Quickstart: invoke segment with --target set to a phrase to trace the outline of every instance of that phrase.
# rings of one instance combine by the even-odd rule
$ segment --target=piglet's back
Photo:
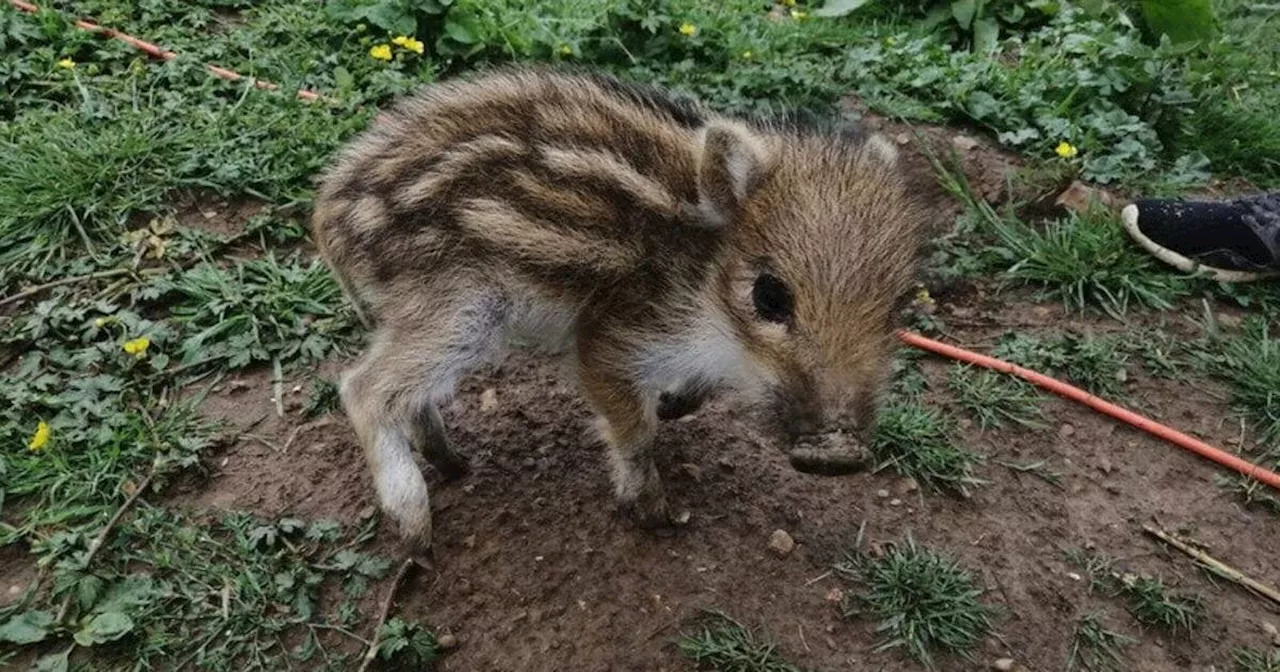
[[[345,147],[322,179],[312,226],[321,251],[359,303],[377,303],[373,287],[412,282],[467,266],[551,279],[570,290],[575,283],[584,291],[620,280],[683,284],[697,279],[675,277],[704,269],[720,236],[697,221],[697,135],[713,115],[697,105],[597,75],[567,74],[538,69],[511,69],[433,85],[387,112],[374,126]]]

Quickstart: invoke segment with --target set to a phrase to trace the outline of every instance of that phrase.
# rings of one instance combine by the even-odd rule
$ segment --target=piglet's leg
[[[586,359],[580,370],[585,395],[600,417],[601,432],[608,445],[616,496],[623,511],[643,528],[666,528],[671,521],[661,480],[654,464],[652,442],[658,425],[653,403],[637,390],[633,383],[607,363]]]

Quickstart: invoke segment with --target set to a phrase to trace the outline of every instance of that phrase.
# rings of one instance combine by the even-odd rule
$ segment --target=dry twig
[[[410,557],[404,560],[392,581],[391,585],[382,605],[378,619],[375,624],[372,637],[358,672],[366,672],[375,660],[380,644],[380,633],[388,618],[400,585],[403,581],[412,567],[418,564],[414,558]]]
[[[1280,592],[1247,576],[1241,572],[1212,557],[1205,552],[1196,548],[1186,540],[1144,523],[1143,530],[1150,535],[1155,537],[1181,551],[1194,559],[1204,567],[1215,574],[1247,589],[1280,605]]]
[[[117,510],[91,543],[83,562],[84,567],[89,567],[95,555],[104,544],[107,538],[124,514],[145,491],[149,485],[158,468],[158,461],[154,461],[148,473],[138,485],[134,491]],[[62,622],[65,618],[69,609],[72,595],[68,594],[61,604],[55,622]]]

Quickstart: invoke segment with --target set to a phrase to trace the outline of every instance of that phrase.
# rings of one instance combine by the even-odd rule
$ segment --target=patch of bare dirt
[[[705,609],[721,609],[768,632],[791,661],[817,669],[918,670],[895,653],[870,653],[877,640],[873,622],[841,620],[828,595],[833,587],[850,589],[828,574],[865,520],[870,540],[887,543],[908,533],[971,568],[1003,616],[971,664],[951,659],[943,669],[974,669],[983,662],[1009,656],[1035,670],[1062,670],[1076,619],[1101,608],[1118,628],[1143,639],[1129,654],[1134,670],[1184,670],[1226,665],[1232,646],[1265,644],[1258,621],[1267,617],[1265,604],[1227,583],[1215,582],[1140,534],[1140,524],[1155,519],[1170,529],[1189,529],[1221,558],[1261,580],[1277,583],[1275,517],[1242,508],[1213,481],[1220,470],[1192,455],[1068,402],[1046,397],[1045,408],[1054,426],[1045,432],[965,430],[965,444],[989,457],[979,474],[988,482],[966,500],[914,489],[889,471],[836,478],[800,475],[756,433],[754,419],[727,399],[717,400],[692,420],[665,423],[659,438],[660,466],[675,508],[692,512],[689,526],[670,539],[633,529],[614,512],[602,449],[586,431],[589,418],[575,392],[547,364],[518,359],[465,385],[446,417],[452,439],[473,458],[473,474],[448,484],[432,474],[436,567],[405,586],[397,610],[458,636],[463,644],[440,663],[443,670],[687,670],[672,642]],[[245,440],[223,455],[219,474],[192,504],[353,520],[375,501],[354,437],[340,415],[330,425],[301,432],[286,452]],[[1090,594],[1083,569],[1067,562],[1064,551],[1088,547],[1123,560],[1126,567],[1162,576],[1173,588],[1203,593],[1210,611],[1204,627],[1193,639],[1140,631],[1119,600]],[[1134,370],[1133,396],[1180,427],[1225,446],[1239,433],[1223,404],[1208,394]],[[250,420],[271,409],[269,379],[248,379],[253,387],[224,395],[221,411]],[[1042,461],[1062,478],[1061,488],[997,463]],[[780,528],[796,540],[795,550],[783,557],[769,549],[770,535]],[[1024,305],[1007,308],[1041,316],[1046,326],[1067,316],[1051,307]],[[944,389],[945,363],[930,361],[925,369],[936,390]],[[278,443],[300,425],[293,417],[268,432],[268,441]],[[989,340],[1004,329],[960,328],[966,339]],[[482,401],[488,388],[496,390],[497,406]],[[931,402],[946,403],[945,393],[933,392]]]

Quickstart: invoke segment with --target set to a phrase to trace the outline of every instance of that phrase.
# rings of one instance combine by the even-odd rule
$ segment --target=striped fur
[[[506,69],[431,86],[387,112],[382,120],[344,148],[322,179],[313,219],[313,237],[373,335],[371,347],[343,377],[342,401],[369,459],[382,504],[415,544],[429,544],[430,517],[425,484],[408,456],[415,447],[446,473],[464,472],[467,461],[449,446],[436,407],[449,398],[458,379],[520,342],[568,352],[609,444],[621,504],[646,526],[668,523],[665,499],[649,450],[659,419],[694,409],[715,389],[728,386],[768,393],[787,438],[807,437],[831,427],[866,428],[871,422],[900,297],[910,288],[926,210],[897,167],[893,144],[852,130],[824,133],[801,124],[727,119],[697,104],[595,74],[539,69]],[[769,321],[758,311],[757,283],[763,273],[781,279],[795,304],[784,321]]]

